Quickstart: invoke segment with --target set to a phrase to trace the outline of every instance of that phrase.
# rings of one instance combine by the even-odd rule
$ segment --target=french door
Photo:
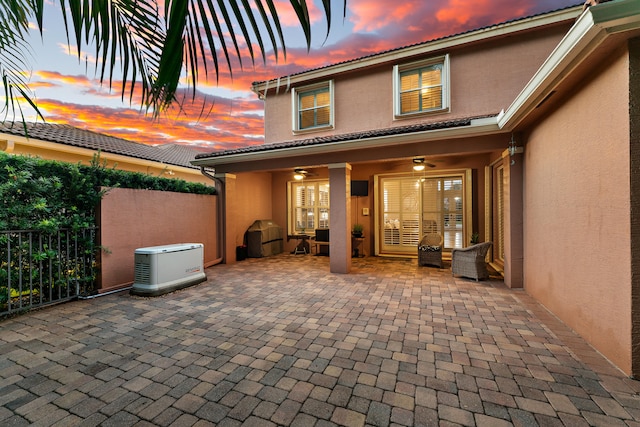
[[[380,176],[378,182],[379,193],[378,222],[379,254],[408,254],[415,255],[417,245],[425,233],[439,233],[443,238],[444,250],[464,247],[466,232],[467,211],[471,202],[467,200],[467,174],[463,172],[450,175],[427,175],[417,178],[413,176]]]

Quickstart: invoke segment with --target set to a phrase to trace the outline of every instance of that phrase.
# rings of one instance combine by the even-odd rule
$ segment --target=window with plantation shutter
[[[395,117],[399,117],[432,112],[440,112],[448,109],[448,56],[446,56],[424,61],[403,65],[394,66]]]
[[[401,195],[400,191],[401,185],[401,180],[397,179],[384,180],[383,187],[383,213],[384,229],[383,244],[392,246],[400,244],[400,217]]]
[[[328,181],[305,181],[299,182],[293,182],[289,183],[289,198],[288,202],[289,206],[289,231],[293,234],[313,234],[315,229],[322,228],[329,228],[329,214],[330,210],[329,201],[329,185]]]
[[[333,83],[330,81],[319,84],[300,88],[293,89],[293,109],[294,113],[293,128],[294,131],[308,131],[329,128],[333,126]]]

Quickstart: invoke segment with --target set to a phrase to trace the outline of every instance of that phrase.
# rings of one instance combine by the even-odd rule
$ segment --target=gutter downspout
[[[216,225],[218,233],[217,246],[217,252],[220,256],[211,263],[208,267],[222,263],[226,259],[225,246],[222,242],[226,241],[226,234],[223,221],[225,197],[224,190],[224,185],[223,181],[208,172],[204,166],[200,166],[200,171],[202,175],[214,181],[217,192],[219,197],[217,205],[218,211],[216,220]]]

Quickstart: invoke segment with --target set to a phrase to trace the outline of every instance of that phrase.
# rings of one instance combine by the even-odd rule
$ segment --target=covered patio
[[[57,306],[2,321],[0,340],[0,425],[142,425],[317,426],[462,425],[469,426],[548,425],[637,425],[640,420],[640,383],[628,378],[523,291],[510,289],[496,276],[481,282],[451,276],[449,268],[419,267],[416,259],[370,257],[353,259],[351,275],[328,273],[329,257],[283,254],[208,268],[208,282],[160,297],[145,298],[119,293]]]

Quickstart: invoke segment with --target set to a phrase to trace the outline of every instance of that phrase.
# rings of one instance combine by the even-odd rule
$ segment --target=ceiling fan
[[[425,167],[428,167],[432,168],[436,167],[436,165],[427,161],[426,161],[424,157],[421,157],[417,158],[413,158],[413,169],[416,171],[421,171],[425,169]]]
[[[302,168],[295,168],[294,171],[294,179],[299,180],[301,180],[310,176],[316,176],[319,174],[309,171],[308,169]]]

